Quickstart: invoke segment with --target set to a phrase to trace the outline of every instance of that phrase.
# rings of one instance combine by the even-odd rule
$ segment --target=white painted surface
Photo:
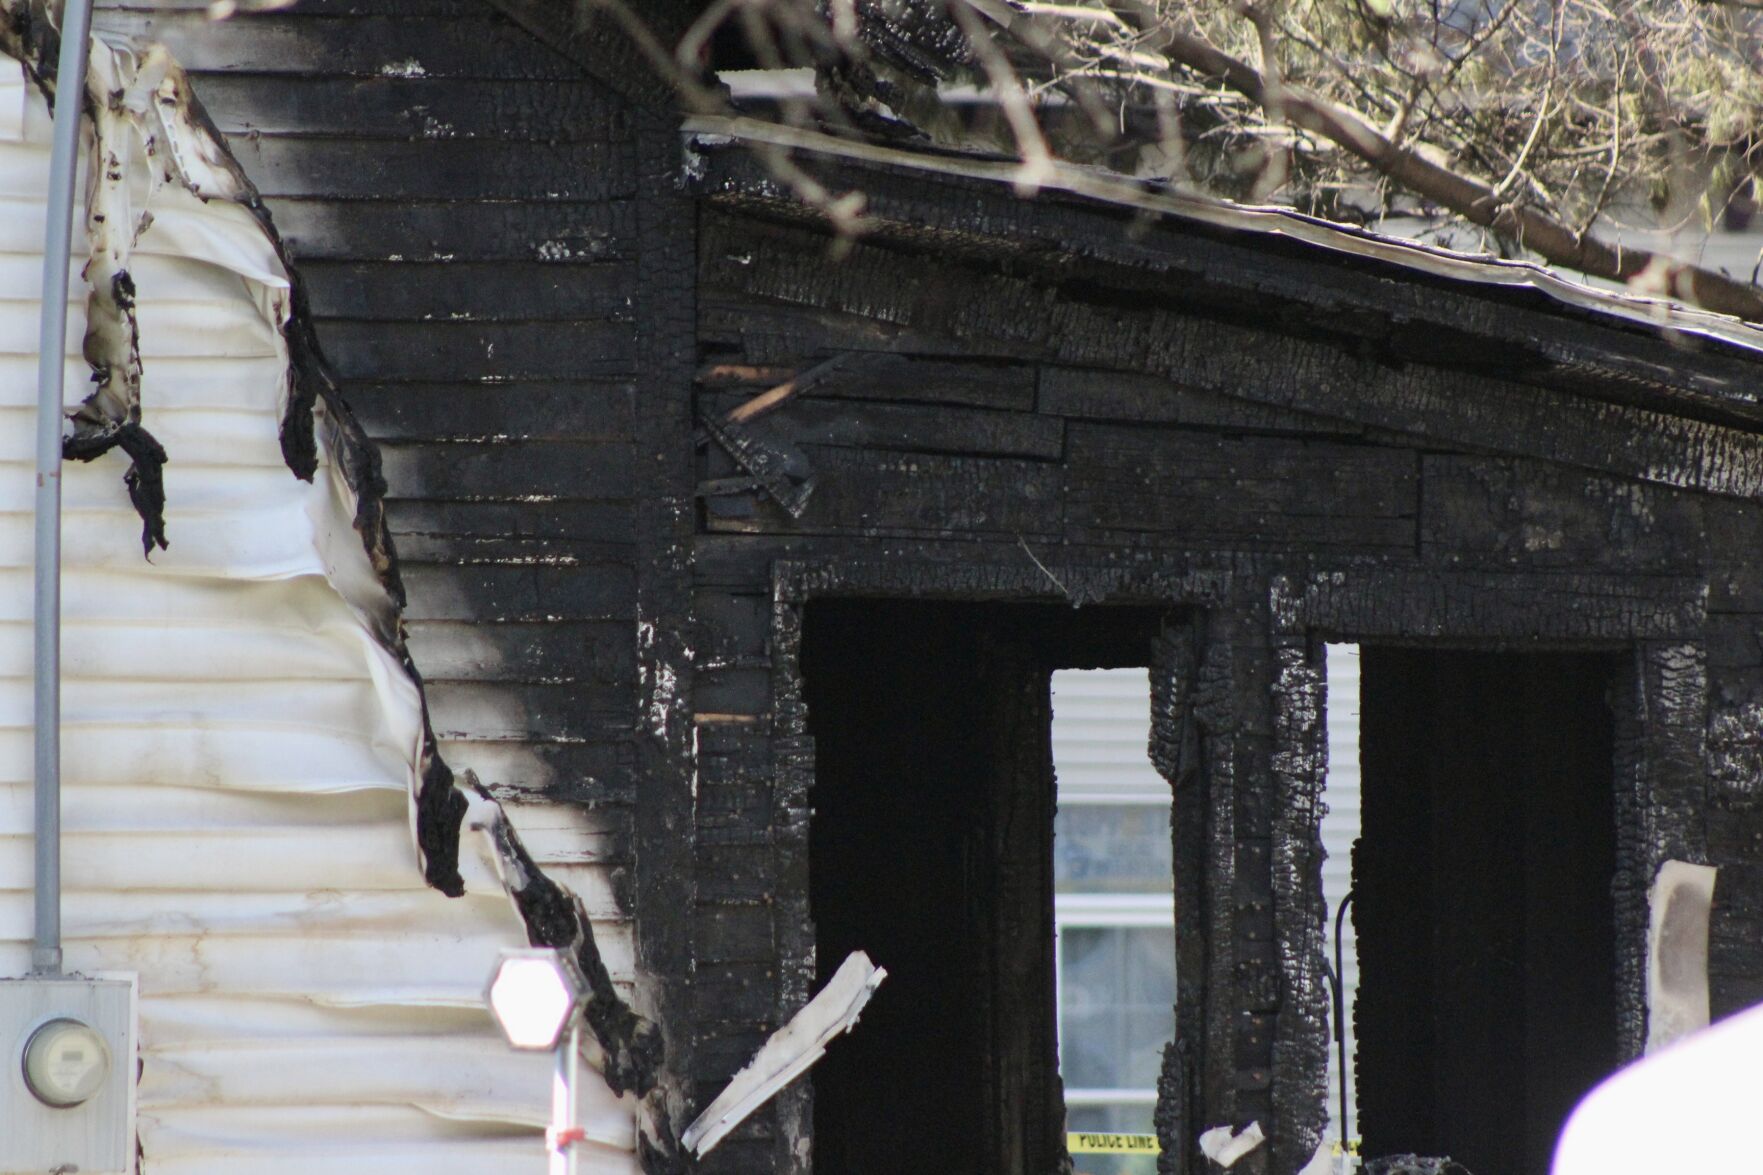
[[[1351,850],[1359,835],[1361,810],[1359,748],[1360,712],[1360,657],[1357,645],[1328,645],[1326,650],[1328,766],[1323,797],[1328,810],[1322,821],[1322,839],[1327,856],[1323,868],[1323,886],[1328,920],[1326,928],[1329,961],[1332,968],[1336,911],[1352,888]],[[1347,1067],[1349,1126],[1353,1136],[1358,1136],[1358,1119],[1352,1079],[1354,1040],[1351,1035],[1352,1009],[1358,982],[1356,939],[1350,910],[1342,925],[1343,982],[1348,1034]],[[1341,1070],[1338,1061],[1338,1046],[1330,1039],[1328,1122],[1324,1144],[1330,1148],[1341,1139],[1339,1118]]]
[[[819,1060],[832,1039],[851,1029],[888,972],[874,965],[864,951],[850,953],[824,987],[784,1025],[773,1033],[755,1055],[680,1136],[682,1146],[696,1156],[703,1157],[756,1110]]]
[[[288,360],[277,326],[286,312],[286,281],[269,242],[243,209],[166,184],[151,195],[154,223],[135,248],[146,426],[166,445],[169,550],[144,561],[119,453],[65,471],[64,923],[71,969],[140,973],[141,1057],[139,1128],[146,1169],[156,1175],[540,1172],[549,1095],[550,1059],[513,1053],[500,1040],[481,1002],[499,948],[525,940],[489,863],[466,844],[467,897],[450,900],[424,887],[410,833],[409,802],[418,738],[415,688],[332,584],[362,573],[366,559],[327,468],[309,485],[283,467],[276,438]],[[16,64],[0,56],[0,976],[25,972],[30,934],[30,574],[31,439],[48,115]],[[617,921],[590,818],[548,809],[532,822],[534,853],[587,899],[608,963],[622,982],[631,978],[630,934]],[[633,1173],[634,1110],[587,1072],[584,1171]],[[84,289],[76,274],[67,353],[69,404],[85,394]]]
[[[1645,1053],[1652,1054],[1709,1025],[1711,1013],[1708,968],[1709,925],[1717,873],[1716,867],[1669,859],[1663,862],[1649,891],[1649,925],[1646,980],[1648,1027]]]
[[[1763,1084],[1763,1007],[1757,1007],[1723,1020],[1625,1068],[1602,1083],[1579,1104],[1562,1133],[1552,1167],[1553,1175],[1656,1175],[1663,1172],[1744,1175],[1763,1169],[1763,1150],[1756,1135],[1757,1091]]]
[[[1148,753],[1150,717],[1149,678],[1143,667],[1103,670],[1061,671],[1053,675],[1052,701],[1055,717],[1052,740],[1060,800],[1068,802],[1169,803],[1171,786],[1153,768]]]

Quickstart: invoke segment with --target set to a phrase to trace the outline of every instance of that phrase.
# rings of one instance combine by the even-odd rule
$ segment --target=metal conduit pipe
[[[91,0],[66,0],[62,16],[55,96],[39,338],[39,390],[36,443],[34,602],[34,921],[32,972],[53,977],[62,974],[60,843],[60,656],[61,492],[64,371],[73,204],[90,37]]]

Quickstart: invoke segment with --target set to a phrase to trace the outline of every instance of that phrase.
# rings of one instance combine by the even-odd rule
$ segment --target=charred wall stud
[[[644,268],[637,309],[643,377],[634,434],[642,463],[636,505],[636,530],[650,541],[636,568],[639,689],[635,749],[640,794],[636,833],[636,904],[639,963],[657,1019],[666,1026],[690,1023],[696,894],[693,879],[697,739],[693,722],[690,564],[695,515],[691,446],[695,320],[696,208],[679,187],[679,159],[670,139],[673,122],[666,110],[646,108],[636,112],[638,152],[638,255]],[[675,1135],[697,1110],[691,1085],[693,1033],[677,1028],[667,1035],[667,1061],[658,1090],[645,1103],[640,1147],[646,1171],[673,1171],[680,1162]]]
[[[1208,832],[1208,783],[1203,743],[1212,732],[1202,727],[1197,701],[1201,663],[1205,647],[1205,616],[1193,613],[1183,622],[1172,622],[1159,636],[1150,658],[1151,732],[1149,751],[1155,768],[1171,784],[1175,906],[1177,927],[1175,1038],[1164,1050],[1154,1123],[1160,1142],[1159,1170],[1162,1175],[1184,1175],[1191,1167],[1195,1123],[1204,1120],[1200,1064],[1206,1012],[1205,979],[1210,967],[1206,911],[1212,901],[1206,869]]]
[[[1320,1143],[1328,1112],[1316,1101],[1315,1090],[1326,1087],[1330,1034],[1323,970],[1327,956],[1326,929],[1329,913],[1322,900],[1321,796],[1327,767],[1322,646],[1302,629],[1282,628],[1281,620],[1293,614],[1291,582],[1276,576],[1269,608],[1275,634],[1275,664],[1272,768],[1276,780],[1270,853],[1274,909],[1269,911],[1284,986],[1277,1031],[1267,1063],[1274,1072],[1274,1113],[1285,1130],[1274,1140],[1273,1165],[1280,1170],[1302,1166]]]

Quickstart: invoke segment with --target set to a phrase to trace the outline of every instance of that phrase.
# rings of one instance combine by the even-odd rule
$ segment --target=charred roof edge
[[[879,227],[919,233],[952,233],[1027,257],[1060,255],[1145,271],[1186,270],[1254,292],[1255,297],[1306,305],[1336,313],[1372,313],[1395,325],[1437,327],[1520,348],[1583,394],[1753,429],[1763,426],[1763,331],[1736,319],[1656,299],[1589,287],[1534,264],[1481,257],[1357,230],[1283,209],[1233,205],[1155,187],[1096,169],[1061,164],[1035,199],[1014,195],[1015,159],[923,151],[863,142],[747,118],[700,116],[685,119],[686,177],[697,195],[757,210],[800,203],[742,148],[764,145],[788,148],[838,169],[828,180],[865,191],[867,219]],[[926,200],[926,183],[967,191],[966,200]],[[911,200],[888,192],[888,182],[911,179]],[[1135,233],[1123,219],[1144,221],[1152,231]]]

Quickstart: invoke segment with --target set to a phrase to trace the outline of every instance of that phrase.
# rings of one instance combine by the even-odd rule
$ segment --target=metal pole
[[[570,1027],[554,1058],[551,1125],[547,1133],[549,1150],[548,1175],[575,1175],[575,1103],[574,1092],[577,1074],[574,1058],[578,1055],[580,1011],[573,1015]]]
[[[49,180],[40,327],[35,509],[34,850],[35,935],[32,953],[32,972],[53,976],[62,974],[60,847],[60,586],[61,466],[65,345],[74,191],[89,48],[91,0],[66,0],[62,18]]]
[[[580,1041],[583,1018],[579,1009],[572,1019],[567,1041],[568,1055],[567,1083],[569,1103],[568,1107],[569,1127],[571,1132],[566,1161],[566,1175],[578,1175],[578,1158],[577,1145],[581,1140],[581,1129],[578,1123],[578,1105],[576,1093],[579,1088]]]

